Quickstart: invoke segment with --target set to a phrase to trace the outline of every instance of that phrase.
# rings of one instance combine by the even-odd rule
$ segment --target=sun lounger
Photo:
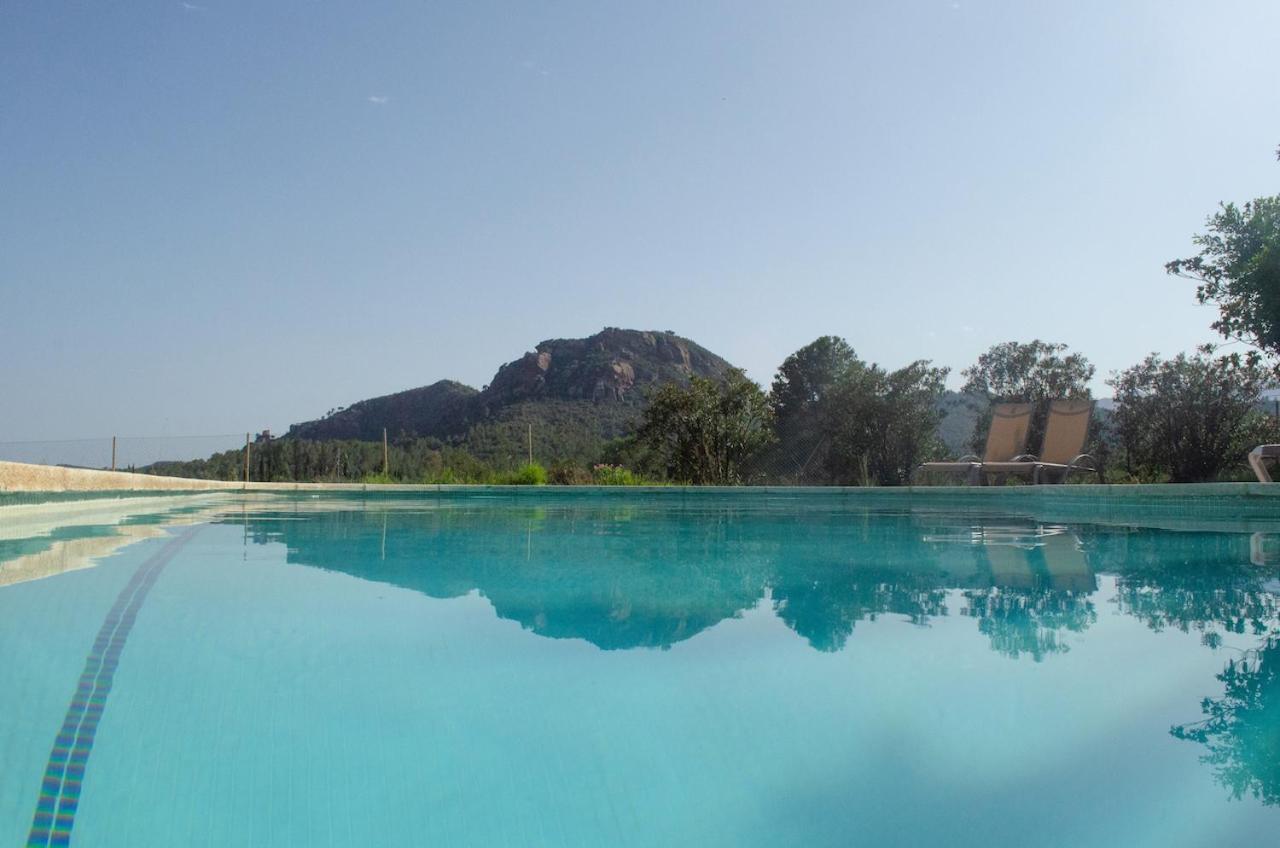
[[[1255,473],[1259,482],[1272,482],[1272,478],[1266,463],[1267,459],[1280,461],[1280,444],[1265,444],[1254,448],[1248,455],[1249,464]]]
[[[996,474],[1029,476],[1034,483],[1047,482],[1049,477],[1057,476],[1057,482],[1065,482],[1073,472],[1088,472],[1100,476],[1100,469],[1093,457],[1083,452],[1092,417],[1093,401],[1085,399],[1072,400],[1053,400],[1050,405],[1041,453],[1018,461],[1002,462],[983,462],[979,471],[981,477]]]
[[[929,471],[963,475],[969,484],[979,483],[978,470],[988,461],[1017,459],[1025,450],[1027,436],[1033,405],[1025,403],[995,404],[984,453],[981,459],[975,455],[964,456],[955,461],[923,463],[912,474],[913,481],[921,472]]]

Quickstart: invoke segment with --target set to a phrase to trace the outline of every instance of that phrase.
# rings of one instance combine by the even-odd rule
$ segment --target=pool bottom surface
[[[1266,535],[1047,524],[1009,517],[730,504],[580,503],[569,505],[331,501],[262,503],[200,517],[78,570],[0,587],[0,844],[28,844],[55,746],[106,622],[136,576],[169,549],[119,648],[70,824],[70,843],[83,846],[286,845],[1265,845],[1280,828],[1280,699],[1275,572]]]

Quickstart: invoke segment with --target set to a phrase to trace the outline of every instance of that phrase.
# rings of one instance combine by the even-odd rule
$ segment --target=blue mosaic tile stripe
[[[147,594],[164,568],[181,548],[199,530],[198,526],[185,529],[174,537],[158,552],[140,566],[120,593],[105,619],[92,646],[63,722],[56,736],[44,774],[27,843],[28,848],[49,848],[69,845],[88,760],[125,643]]]

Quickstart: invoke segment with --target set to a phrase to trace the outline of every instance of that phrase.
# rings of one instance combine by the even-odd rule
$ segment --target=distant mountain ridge
[[[604,441],[623,434],[634,424],[646,403],[646,389],[665,383],[687,384],[692,376],[718,379],[734,366],[697,343],[669,332],[607,328],[587,338],[545,340],[521,357],[501,366],[489,384],[480,390],[449,380],[353,403],[322,418],[291,425],[285,437],[312,440],[350,439],[381,440],[383,427],[393,439],[427,437],[466,444],[481,454],[510,452],[513,439],[532,425],[543,450],[553,456],[589,454]]]
[[[292,425],[287,433],[289,437],[315,440],[342,439],[381,440],[383,427],[392,435],[447,435],[465,428],[467,406],[480,392],[457,381],[442,380],[429,385],[361,401],[333,412],[323,418]]]

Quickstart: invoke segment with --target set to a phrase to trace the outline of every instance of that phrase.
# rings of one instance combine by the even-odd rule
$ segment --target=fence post
[[[246,433],[245,449],[244,456],[244,483],[247,487],[249,480],[250,454],[250,434]]]
[[[113,435],[112,440],[111,469],[114,472],[117,466],[117,437]]]
[[[389,474],[388,447],[387,430],[384,426],[383,431],[383,476],[388,478]]]

